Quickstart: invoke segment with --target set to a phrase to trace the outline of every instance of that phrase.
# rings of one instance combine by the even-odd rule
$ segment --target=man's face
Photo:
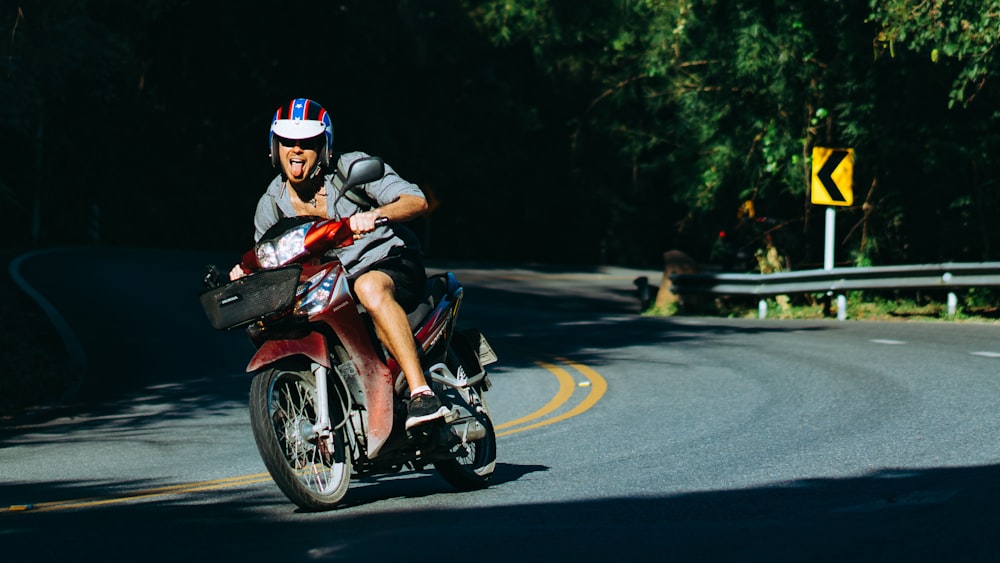
[[[306,180],[311,172],[319,163],[320,154],[325,144],[325,140],[323,134],[313,138],[293,140],[277,137],[278,142],[279,160],[287,178],[294,184]]]

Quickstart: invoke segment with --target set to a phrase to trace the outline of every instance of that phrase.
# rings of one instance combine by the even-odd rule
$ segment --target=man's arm
[[[425,198],[416,195],[404,194],[399,196],[396,200],[364,212],[353,215],[349,220],[351,229],[357,236],[374,230],[376,220],[384,216],[392,222],[404,222],[412,220],[424,214],[428,208],[428,204]]]

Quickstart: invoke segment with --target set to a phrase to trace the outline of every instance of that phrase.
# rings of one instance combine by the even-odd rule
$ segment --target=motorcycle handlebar
[[[243,271],[248,273],[259,269],[260,267],[256,255],[255,247],[247,251],[243,256],[239,264]],[[375,220],[375,227],[379,227],[387,225],[391,222],[389,218],[383,216]],[[335,221],[327,220],[332,223],[337,222],[346,223],[346,220]],[[332,235],[337,230],[333,230],[330,234]]]

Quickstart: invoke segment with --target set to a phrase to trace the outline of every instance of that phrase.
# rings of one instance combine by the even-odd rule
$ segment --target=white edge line
[[[979,351],[975,352],[970,352],[971,355],[979,356],[983,357],[992,358],[1000,358],[1000,352]]]

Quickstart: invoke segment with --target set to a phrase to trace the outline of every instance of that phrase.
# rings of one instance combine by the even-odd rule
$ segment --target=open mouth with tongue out
[[[288,174],[290,177],[299,178],[305,177],[306,171],[306,162],[304,159],[296,158],[289,159]]]
[[[315,172],[314,168],[318,166],[318,158],[308,154],[286,154],[284,158],[284,166],[287,179],[292,182],[296,183],[308,180],[311,174]]]

